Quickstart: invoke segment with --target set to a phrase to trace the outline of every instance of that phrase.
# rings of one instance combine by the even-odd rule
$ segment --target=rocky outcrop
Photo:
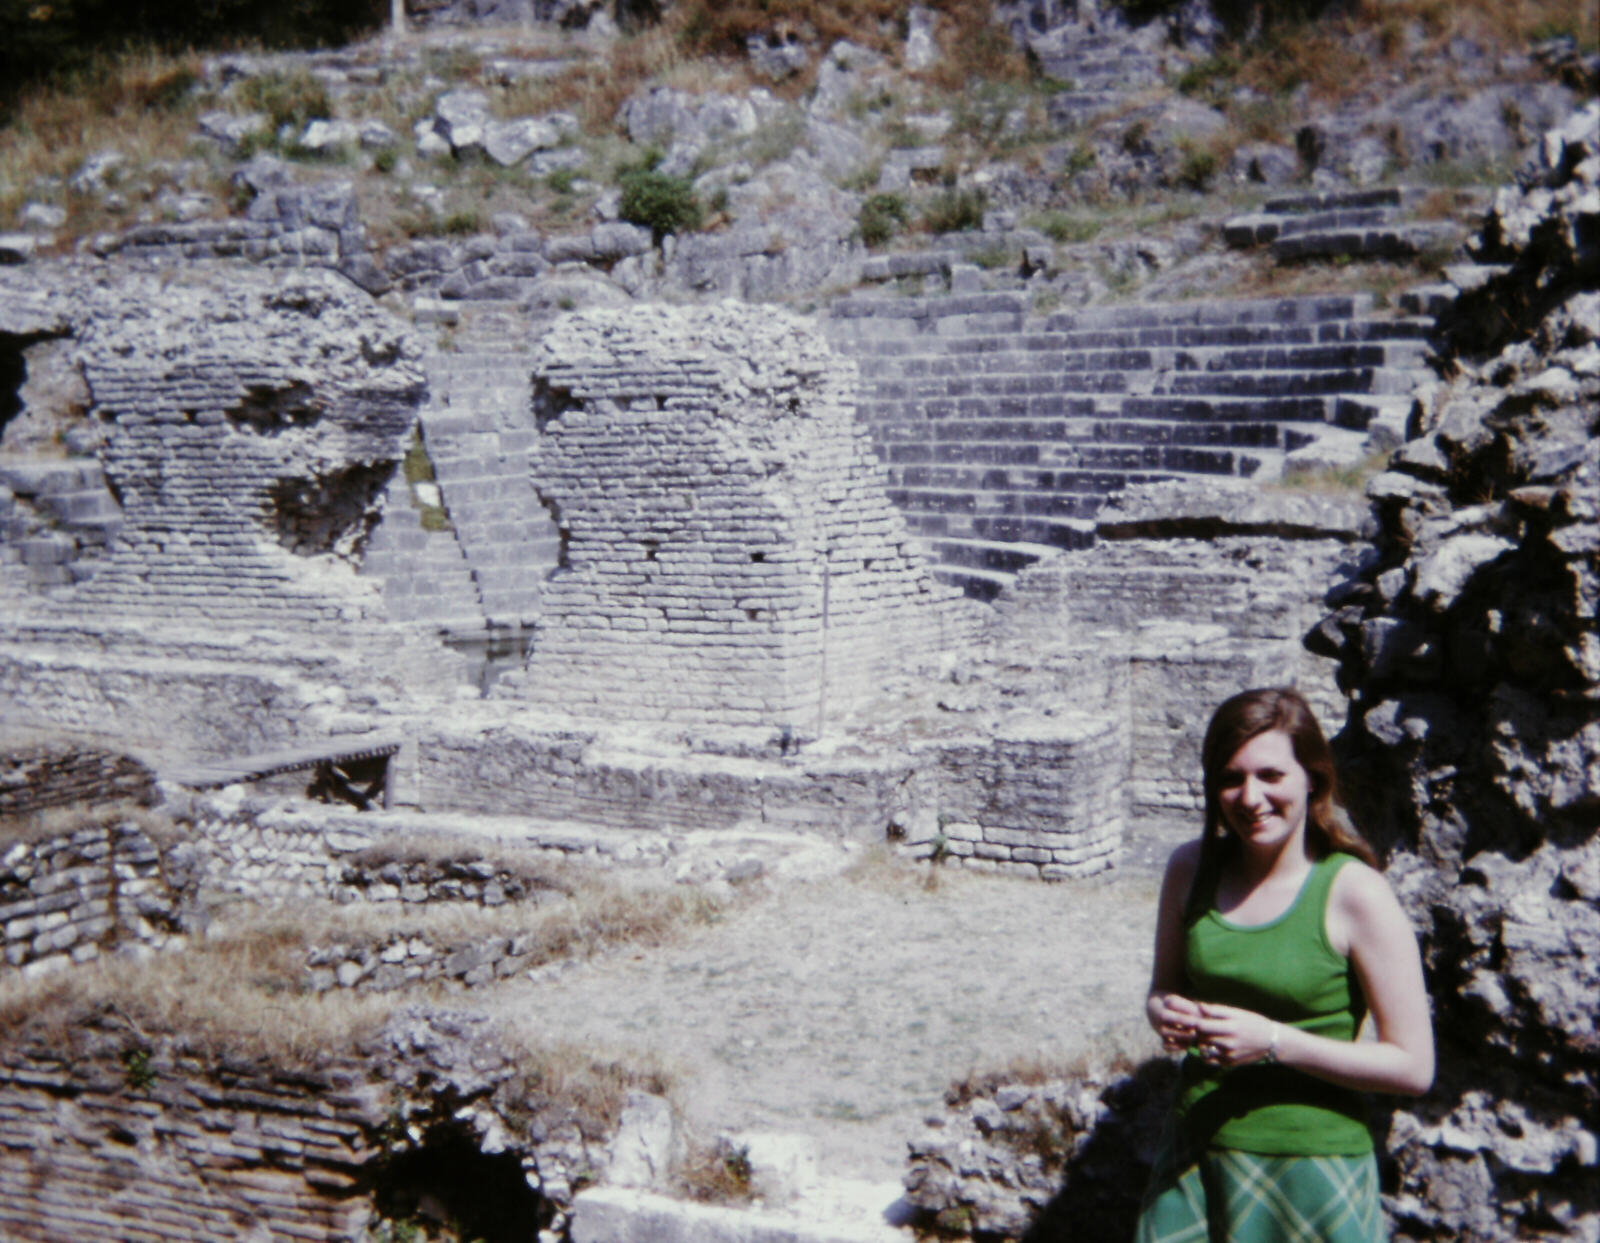
[[[1460,300],[1447,320],[1457,354],[1451,377],[1418,393],[1409,440],[1369,489],[1379,522],[1377,563],[1331,598],[1338,608],[1311,640],[1342,659],[1341,679],[1355,699],[1341,740],[1353,789],[1376,794],[1363,819],[1391,847],[1390,876],[1422,929],[1441,1050],[1441,1078],[1432,1096],[1395,1115],[1387,1140],[1399,1180],[1389,1204],[1400,1239],[1593,1238],[1600,1225],[1594,1167],[1600,1159],[1600,1038],[1594,1002],[1600,979],[1600,720],[1600,326],[1600,105],[1547,136],[1520,189],[1500,194],[1480,236],[1481,256],[1506,265],[1504,272]]]
[[[904,1182],[920,1228],[946,1236],[1020,1238],[1036,1243],[1067,1239],[1131,1238],[1142,1187],[1154,1157],[1175,1076],[1171,1062],[1159,1058],[1125,1074],[1095,1068],[1076,1078],[1034,1082],[999,1076],[963,1084],[947,1095],[948,1113],[929,1117],[925,1131],[910,1141],[910,1169]]]

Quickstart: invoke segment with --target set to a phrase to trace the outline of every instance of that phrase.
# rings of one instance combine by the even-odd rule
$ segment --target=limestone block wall
[[[199,760],[244,755],[330,734],[368,731],[388,713],[406,710],[415,697],[448,694],[458,682],[460,660],[436,643],[377,625],[342,627],[348,649],[308,643],[305,635],[264,631],[204,632],[157,626],[145,620],[89,620],[0,622],[0,729],[135,749],[139,754]]]
[[[221,1073],[157,1056],[146,1064],[150,1082],[139,1085],[113,1051],[98,1059],[13,1053],[0,1060],[0,1235],[17,1243],[56,1243],[69,1239],[135,1239],[142,1243],[244,1243],[264,1238],[342,1241],[359,1239],[371,1211],[357,1180],[362,1165],[377,1154],[372,1100],[345,1076],[237,1068]]]
[[[68,834],[37,841],[18,840],[0,855],[0,925],[5,965],[30,976],[93,960],[116,944],[132,941],[158,949],[172,936],[183,894],[163,872],[161,853],[147,831],[138,822],[118,820],[108,824],[92,824]]]
[[[276,268],[333,268],[372,294],[383,294],[391,282],[371,257],[353,186],[347,182],[330,182],[307,186],[284,185],[263,187],[250,204],[246,219],[139,225],[128,230],[106,250],[135,260],[185,264],[201,259],[242,259]]]
[[[1128,739],[1124,721],[1110,714],[1047,717],[1011,722],[995,735],[962,741],[940,741],[929,758],[939,765],[938,814],[942,839],[938,849],[975,870],[1008,872],[1054,880],[1101,871],[1113,865],[1120,854],[1124,830],[1124,784],[1128,763]]]
[[[125,800],[147,804],[155,801],[154,774],[147,766],[128,756],[102,750],[41,742],[36,744],[13,747],[0,754],[0,816],[24,816],[48,809],[80,803],[101,804]]]
[[[853,373],[804,322],[773,309],[726,306],[700,309],[654,307],[568,316],[548,332],[535,365],[536,406],[543,434],[529,464],[537,490],[554,511],[565,542],[563,564],[547,583],[532,658],[514,693],[584,719],[769,727],[812,733],[827,703],[849,702],[902,661],[938,649],[947,593],[929,578],[882,486],[882,476],[852,415]]]
[[[683,751],[640,753],[605,743],[596,732],[548,729],[510,723],[474,730],[446,729],[424,732],[418,739],[418,798],[424,809],[524,816],[542,822],[568,822],[600,829],[638,831],[722,829],[784,826],[867,841],[881,841],[894,807],[895,788],[908,772],[905,757],[894,754],[807,762]]]

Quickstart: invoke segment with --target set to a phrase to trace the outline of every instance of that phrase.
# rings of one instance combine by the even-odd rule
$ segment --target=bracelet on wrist
[[[1271,1027],[1270,1037],[1264,1060],[1270,1064],[1276,1064],[1279,1060],[1279,1044],[1281,1032],[1281,1024],[1274,1022]]]

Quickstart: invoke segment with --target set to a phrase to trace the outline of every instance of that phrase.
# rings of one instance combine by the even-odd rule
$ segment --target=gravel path
[[[678,1070],[680,1102],[696,1130],[708,1137],[722,1130],[798,1133],[815,1139],[822,1173],[897,1180],[904,1171],[904,1142],[952,1081],[975,1069],[999,1068],[1013,1059],[1067,1059],[1107,1039],[1143,1048],[1142,1000],[1148,977],[1157,880],[1144,868],[1109,879],[1053,884],[977,876],[946,868],[931,893],[922,883],[927,871],[882,860],[829,879],[786,883],[658,950],[632,950],[572,965],[554,976],[496,988],[493,1004],[520,1026],[548,1037],[619,1050],[649,1050]]]

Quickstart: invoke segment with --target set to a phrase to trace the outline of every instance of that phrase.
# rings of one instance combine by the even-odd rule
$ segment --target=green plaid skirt
[[[1376,1164],[1373,1156],[1273,1156],[1221,1149],[1204,1151],[1197,1160],[1180,1168],[1173,1159],[1157,1160],[1135,1235],[1135,1243],[1383,1243],[1386,1238],[1379,1202]]]

